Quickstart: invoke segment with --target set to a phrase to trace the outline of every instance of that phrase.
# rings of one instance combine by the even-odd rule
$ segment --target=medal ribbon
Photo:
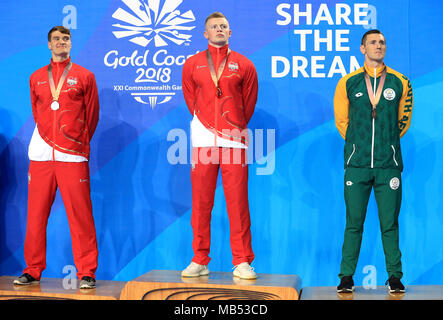
[[[214,63],[211,54],[208,48],[207,53],[207,58],[210,71],[212,79],[214,83],[217,90],[217,97],[220,98],[222,94],[221,90],[218,84],[218,82],[225,67],[228,57],[230,53],[230,49],[229,48],[227,54],[221,63],[218,69],[218,71],[216,74]]]
[[[375,92],[375,85],[373,90],[372,91],[372,87],[368,73],[365,70],[365,80],[368,94],[372,107],[372,118],[376,119],[376,108],[379,102],[386,77],[386,69],[384,69],[380,78],[380,81],[377,90],[377,92]],[[374,79],[374,83],[376,80],[376,74],[375,72]]]
[[[58,83],[57,89],[55,89],[54,79],[53,78],[52,71],[52,67],[51,63],[48,67],[48,73],[50,88],[52,96],[54,101],[58,101],[61,90],[61,89],[69,71],[72,66],[72,62],[69,62],[67,66],[66,66]]]

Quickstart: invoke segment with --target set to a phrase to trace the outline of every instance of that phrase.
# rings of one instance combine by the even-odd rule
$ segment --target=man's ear
[[[366,51],[364,45],[361,45],[360,48],[361,53],[365,55],[366,53]]]

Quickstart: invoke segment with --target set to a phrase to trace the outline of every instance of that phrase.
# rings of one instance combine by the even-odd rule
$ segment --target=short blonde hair
[[[228,20],[224,14],[220,12],[215,12],[211,14],[206,18],[205,23],[205,28],[208,21],[209,20],[213,18],[223,18],[227,20]]]

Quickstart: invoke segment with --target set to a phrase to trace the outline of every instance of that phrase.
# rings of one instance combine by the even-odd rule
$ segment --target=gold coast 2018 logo
[[[171,54],[167,51],[169,46],[189,46],[192,35],[188,33],[196,27],[192,25],[195,20],[194,13],[190,9],[182,13],[178,8],[184,0],[121,0],[121,5],[113,13],[112,34],[118,39],[124,39],[138,46],[131,52],[122,53],[117,50],[109,50],[104,57],[104,65],[115,70],[121,68],[133,68],[135,72],[133,83],[129,84],[114,83],[114,91],[120,91],[129,92],[136,101],[143,104],[149,104],[152,109],[171,100],[177,91],[181,90],[181,83],[171,83],[171,78],[175,68],[183,66],[186,58],[197,52],[188,55],[182,52],[178,54]],[[128,45],[128,48],[134,47]]]

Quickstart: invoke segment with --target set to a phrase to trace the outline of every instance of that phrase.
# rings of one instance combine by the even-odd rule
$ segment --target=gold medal
[[[207,53],[207,58],[210,71],[212,79],[216,88],[216,94],[217,98],[221,98],[222,94],[222,93],[221,89],[219,85],[219,81],[225,67],[228,57],[230,53],[230,49],[229,48],[226,56],[220,64],[218,72],[215,71],[215,68],[213,60],[208,48]]]

